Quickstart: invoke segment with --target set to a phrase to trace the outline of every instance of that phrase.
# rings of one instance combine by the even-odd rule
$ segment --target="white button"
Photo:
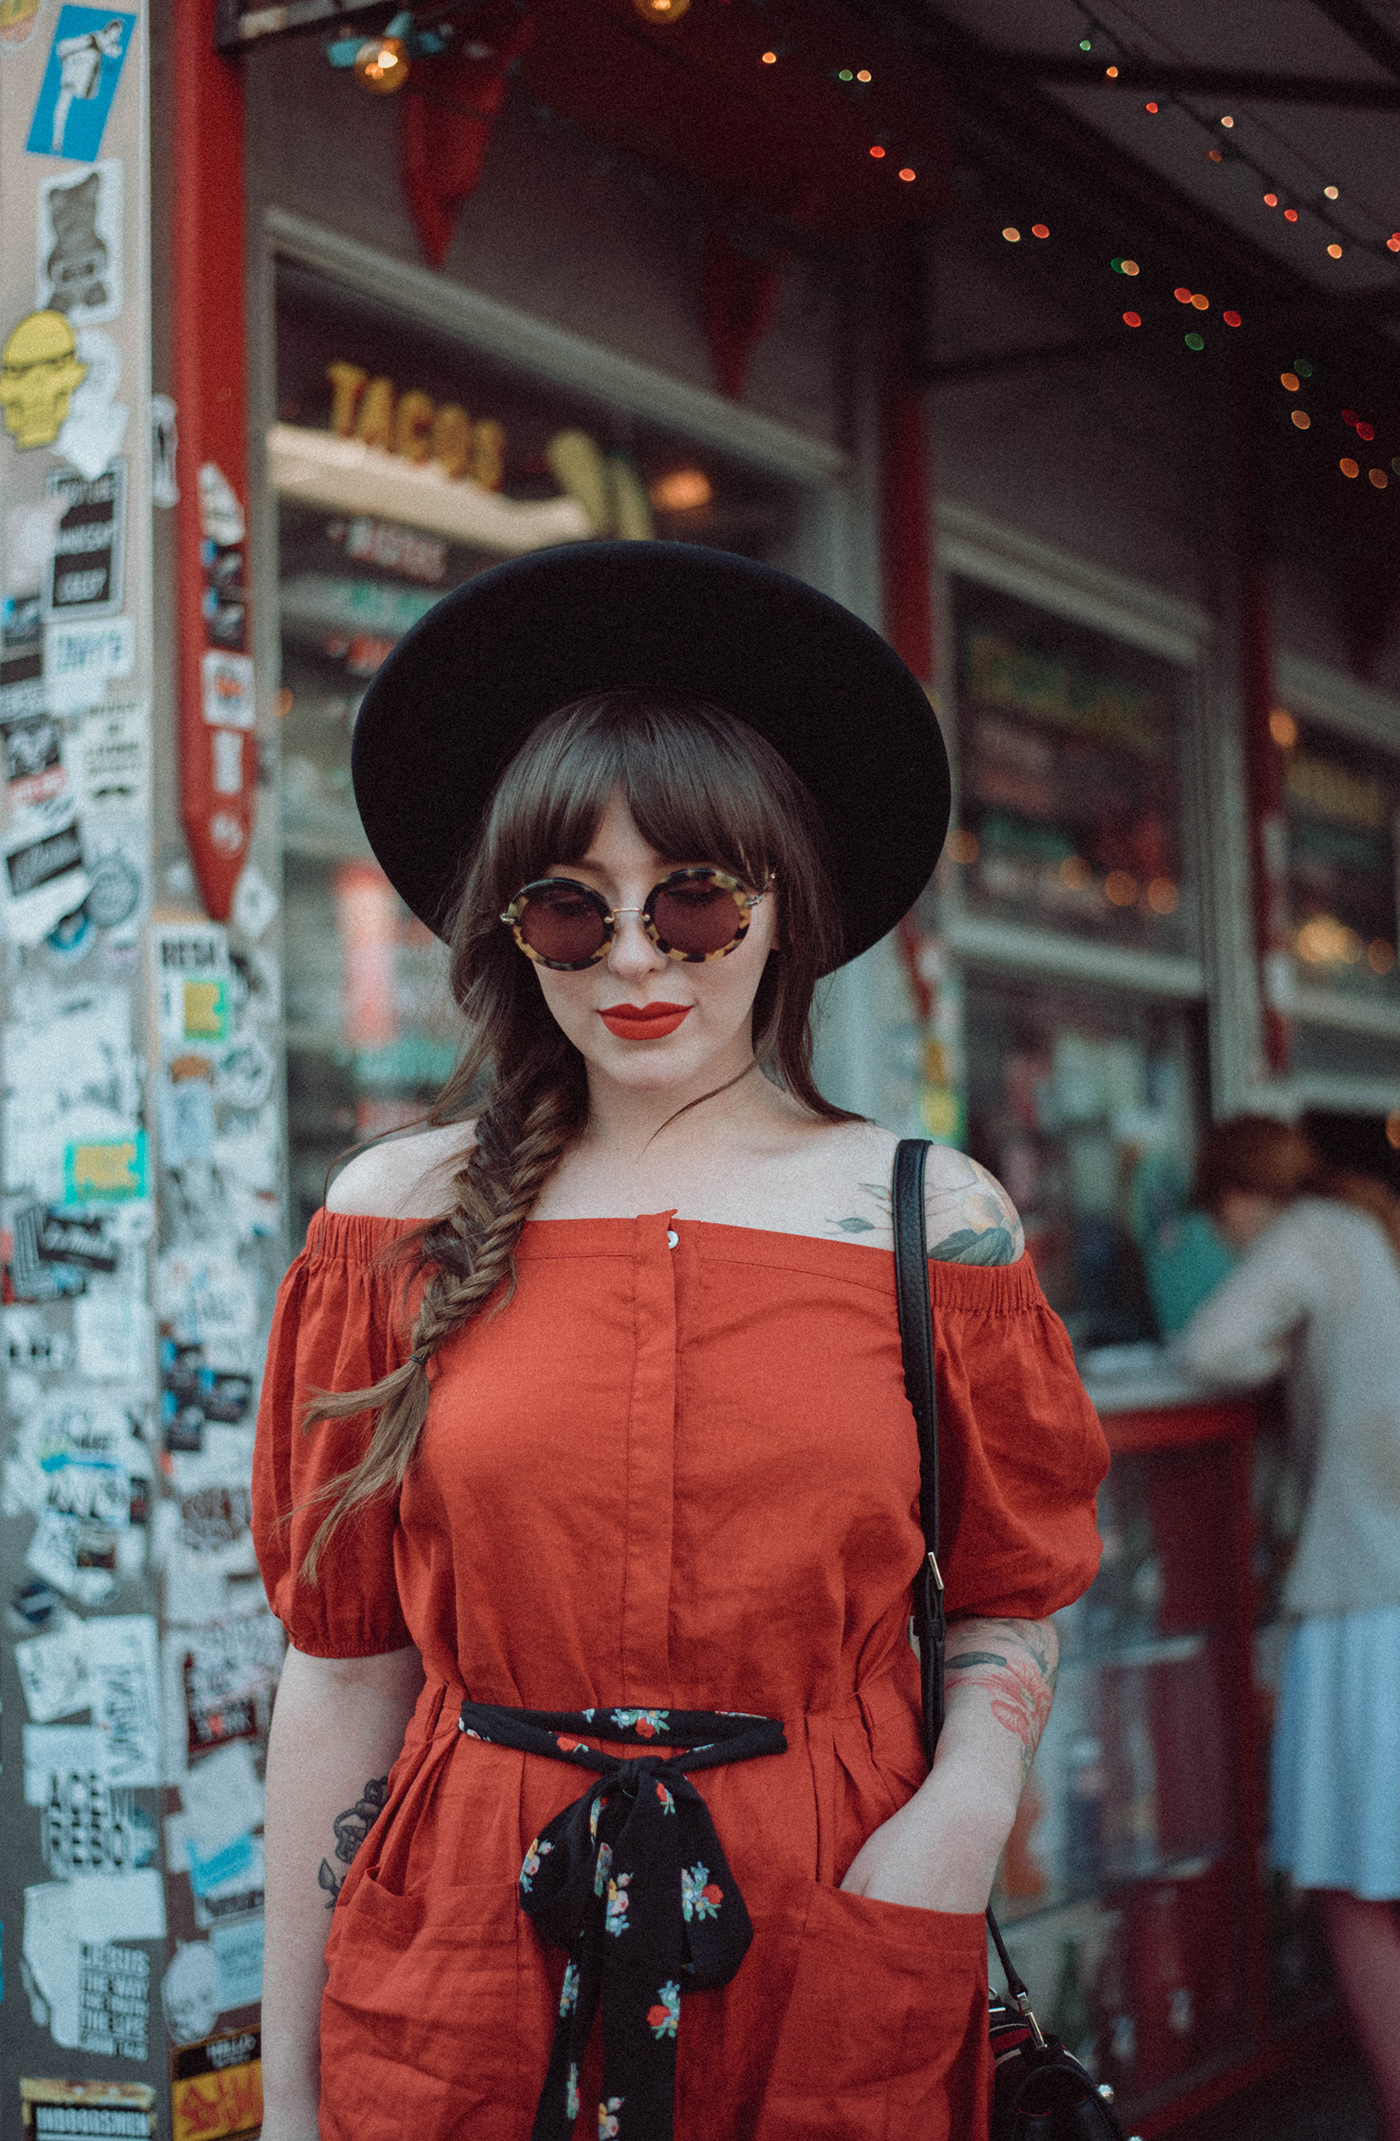
[[[678,1246],[679,1241],[679,1237],[676,1230],[668,1230],[667,1239],[668,1247],[673,1250]]]

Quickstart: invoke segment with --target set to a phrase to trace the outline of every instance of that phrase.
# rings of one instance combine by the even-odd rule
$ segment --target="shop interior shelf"
[[[1056,1916],[1076,1910],[1086,1902],[1107,1901],[1137,1887],[1171,1882],[1197,1880],[1220,1862],[1216,1857],[1198,1854],[1186,1857],[1160,1858],[1131,1869],[1110,1868],[1091,1881],[1058,1887],[1052,1899],[1020,1908],[1013,1899],[993,1898],[999,1923],[1007,1930],[1052,1921]]]

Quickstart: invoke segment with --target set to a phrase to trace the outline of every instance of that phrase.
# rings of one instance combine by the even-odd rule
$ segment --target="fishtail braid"
[[[327,1483],[311,1499],[335,1503],[316,1532],[302,1566],[302,1579],[314,1582],[322,1552],[336,1530],[365,1504],[402,1486],[426,1422],[429,1396],[428,1362],[449,1337],[494,1300],[498,1309],[510,1299],[516,1283],[515,1253],[520,1233],[547,1179],[582,1128],[586,1110],[583,1080],[553,1066],[528,1097],[520,1091],[522,1081],[504,1080],[491,1095],[476,1121],[476,1143],[452,1181],[453,1203],[445,1213],[395,1244],[399,1256],[416,1248],[415,1269],[428,1272],[412,1327],[412,1351],[402,1364],[369,1388],[347,1393],[316,1392],[306,1411],[303,1426],[378,1411],[368,1451],[357,1466]]]

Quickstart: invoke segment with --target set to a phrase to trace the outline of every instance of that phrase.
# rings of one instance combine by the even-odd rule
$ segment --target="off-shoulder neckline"
[[[523,1226],[517,1253],[525,1261],[628,1257],[660,1249],[674,1221],[683,1249],[689,1240],[706,1261],[801,1269],[893,1294],[895,1257],[891,1248],[715,1221],[677,1219],[673,1210],[630,1217],[591,1217],[529,1220]],[[1029,1306],[1041,1300],[1038,1278],[1028,1253],[1005,1266],[974,1266],[929,1260],[935,1297],[945,1305],[984,1309]],[[305,1247],[310,1258],[369,1265],[375,1263],[389,1243],[425,1223],[420,1219],[329,1212],[322,1207],[312,1218]]]

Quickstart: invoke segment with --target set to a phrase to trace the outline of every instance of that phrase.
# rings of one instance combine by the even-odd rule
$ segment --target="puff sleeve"
[[[401,1649],[412,1641],[401,1607],[395,1569],[397,1500],[385,1498],[360,1511],[337,1531],[323,1552],[314,1585],[300,1580],[298,1571],[330,1504],[310,1498],[358,1462],[369,1444],[371,1417],[317,1423],[308,1433],[301,1423],[313,1392],[365,1388],[402,1362],[408,1345],[395,1272],[379,1255],[396,1230],[392,1222],[321,1213],[311,1223],[306,1246],[283,1280],[275,1308],[258,1417],[253,1473],[253,1533],[270,1606],[298,1651],[326,1658],[362,1657]]]
[[[1028,1257],[1000,1270],[931,1263],[940,1418],[941,1558],[949,1614],[1039,1619],[1075,1600],[1094,1579],[1101,1549],[1096,1527],[1096,1492],[1110,1461],[1105,1436],[1077,1373],[1067,1332],[1046,1301]]]

